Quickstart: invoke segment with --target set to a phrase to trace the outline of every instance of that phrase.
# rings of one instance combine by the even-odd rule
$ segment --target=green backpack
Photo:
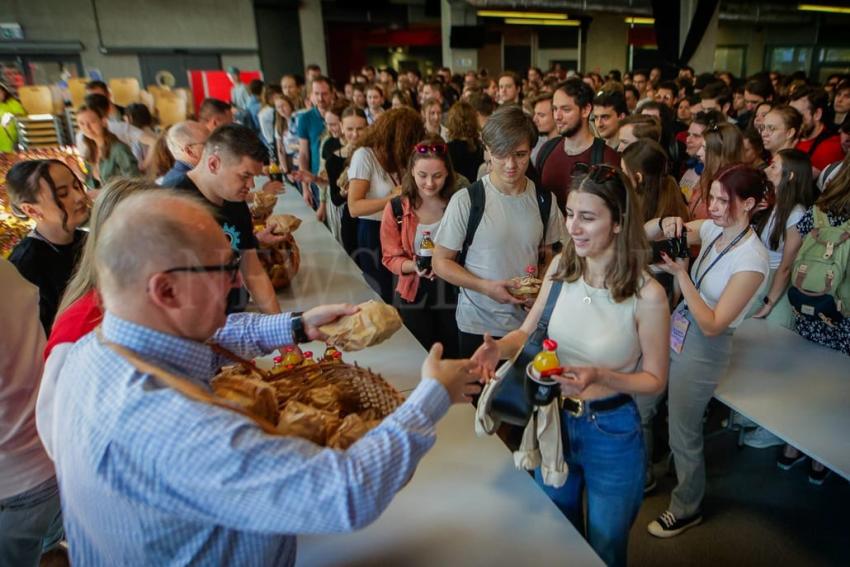
[[[806,235],[793,265],[788,297],[796,316],[821,321],[831,326],[850,316],[850,234],[850,219],[838,226],[830,226],[827,215],[817,207],[813,207],[814,229]]]

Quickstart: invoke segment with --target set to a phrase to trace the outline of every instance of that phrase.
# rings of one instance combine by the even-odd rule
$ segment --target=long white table
[[[850,358],[838,352],[808,341],[789,330],[763,320],[749,319],[738,328],[734,336],[733,351],[729,372],[720,382],[715,395],[720,401],[850,480],[850,404]]]
[[[514,468],[510,453],[497,437],[477,438],[473,430],[473,408],[467,405],[454,406],[439,424],[437,443],[421,462],[414,477],[373,525],[353,534],[299,537],[298,565],[332,565],[423,565],[522,565],[532,561],[545,565],[600,566],[600,559],[527,474]],[[304,221],[295,236],[302,253],[301,269],[289,288],[278,296],[285,310],[302,310],[315,305],[344,301],[356,303],[377,298],[354,263],[293,190],[280,197],[275,213],[293,213]],[[344,360],[371,367],[402,392],[411,390],[419,381],[421,363],[427,353],[405,327],[385,343],[362,352],[345,354]],[[322,345],[310,345],[320,354]]]

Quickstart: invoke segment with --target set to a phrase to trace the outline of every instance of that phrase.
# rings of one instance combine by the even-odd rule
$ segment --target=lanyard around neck
[[[748,225],[745,229],[734,238],[719,254],[708,266],[701,276],[699,276],[699,272],[705,259],[708,254],[708,251],[712,249],[722,236],[722,233],[715,238],[710,244],[706,251],[701,257],[696,267],[695,274],[697,276],[696,289],[699,291],[701,284],[711,269],[749,232],[750,226]]]

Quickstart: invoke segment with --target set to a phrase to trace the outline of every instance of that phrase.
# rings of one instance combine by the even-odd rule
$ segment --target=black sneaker
[[[807,456],[800,451],[796,457],[792,457],[786,456],[783,452],[777,460],[777,465],[779,469],[785,470],[789,470],[798,464],[806,460]]]
[[[701,523],[702,519],[701,513],[697,513],[688,518],[681,519],[677,519],[671,511],[667,510],[661,514],[658,518],[649,524],[647,529],[650,534],[656,537],[663,538],[669,538],[677,536],[686,530]]]
[[[825,467],[820,470],[816,470],[813,468],[810,469],[809,474],[809,482],[814,485],[819,486],[823,485],[826,479],[830,475],[831,471]]]

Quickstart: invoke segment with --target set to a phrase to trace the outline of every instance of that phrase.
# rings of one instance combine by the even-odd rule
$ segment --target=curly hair
[[[452,105],[448,111],[446,125],[449,139],[454,140],[465,141],[469,147],[470,151],[474,151],[477,147],[479,136],[478,121],[476,112],[472,105],[467,102],[459,101]]]
[[[366,130],[358,141],[357,147],[366,147],[371,148],[380,164],[388,174],[403,174],[415,144],[426,136],[425,128],[419,113],[408,106],[389,110],[379,115],[373,124]]]

